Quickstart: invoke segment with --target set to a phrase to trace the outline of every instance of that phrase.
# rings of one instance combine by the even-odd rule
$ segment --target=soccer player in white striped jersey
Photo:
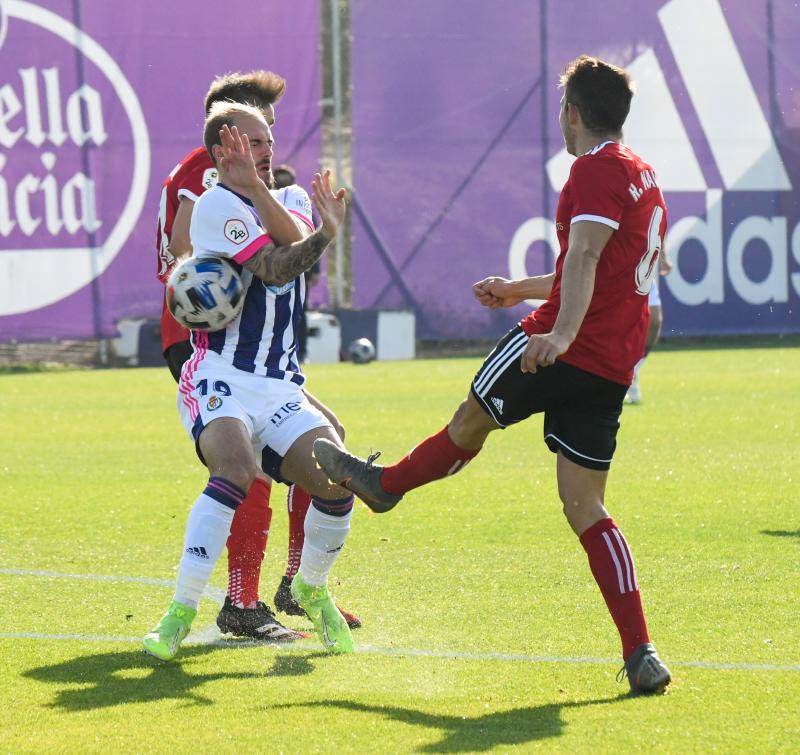
[[[220,182],[200,197],[192,215],[190,233],[194,256],[215,255],[240,266],[246,299],[241,314],[221,332],[193,334],[194,353],[183,367],[178,398],[180,416],[209,472],[209,481],[190,512],[173,602],[157,627],[144,638],[145,651],[165,661],[174,658],[196,615],[198,602],[225,544],[233,515],[260,468],[275,480],[298,483],[312,494],[312,504],[305,518],[305,538],[299,570],[292,583],[292,596],[308,615],[325,649],[339,654],[353,651],[350,629],[330,596],[326,580],[349,532],[353,503],[352,493],[330,481],[313,460],[313,442],[321,438],[341,443],[329,420],[309,401],[301,389],[305,379],[293,354],[303,297],[304,272],[322,256],[345,215],[344,189],[332,192],[329,173],[314,176],[312,196],[322,221],[321,227],[303,240],[278,248],[264,231],[266,216],[285,209],[263,181],[269,172],[270,128],[259,109],[234,103],[216,103],[205,121],[204,142],[218,169]]]

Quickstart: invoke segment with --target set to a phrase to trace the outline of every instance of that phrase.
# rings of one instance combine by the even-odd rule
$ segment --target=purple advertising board
[[[268,68],[287,78],[287,92],[277,108],[275,161],[291,163],[305,186],[319,166],[321,133],[318,0],[295,0],[289,3],[247,3],[222,12],[220,4],[190,0],[140,0],[131,4],[95,0],[0,0],[0,341],[107,336],[116,334],[116,322],[127,317],[158,315],[164,290],[156,278],[155,229],[163,180],[183,156],[202,143],[203,100],[211,80],[222,72]]]
[[[558,74],[568,60],[586,51],[627,67],[639,84],[624,139],[655,167],[667,199],[670,223],[665,245],[676,266],[661,284],[667,334],[774,333],[800,331],[800,74],[795,63],[800,37],[800,15],[793,0],[735,0],[614,0],[582,22],[587,6],[578,0],[501,0],[495,3],[352,0],[353,304],[365,308],[413,308],[420,338],[494,338],[527,310],[524,305],[504,312],[482,310],[471,300],[470,283],[492,273],[515,277],[552,271],[555,248],[553,211],[570,163],[558,127]],[[182,156],[200,143],[203,97],[211,78],[223,71],[270,67],[287,77],[288,91],[278,108],[276,161],[292,162],[303,185],[319,165],[321,146],[320,0],[249,4],[228,14],[207,2],[146,0],[126,5],[86,0],[0,0],[0,341],[111,336],[122,318],[158,315],[163,290],[155,277],[155,223],[163,179]]]
[[[372,308],[412,308],[417,314],[418,336],[431,339],[495,338],[527,311],[525,304],[508,311],[486,310],[474,303],[469,286],[489,274],[513,277],[551,272],[556,252],[554,210],[572,158],[565,153],[558,123],[558,77],[566,62],[585,52],[627,67],[638,85],[623,139],[654,166],[667,201],[670,225],[664,244],[675,268],[660,284],[668,335],[795,332],[800,330],[800,75],[796,62],[800,41],[800,15],[794,0],[736,0],[722,4],[717,0],[614,0],[589,13],[583,0],[502,0],[495,2],[352,0],[352,32],[354,221],[353,258],[354,305]]]

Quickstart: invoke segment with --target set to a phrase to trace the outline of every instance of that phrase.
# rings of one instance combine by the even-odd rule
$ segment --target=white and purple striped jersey
[[[192,214],[190,233],[194,256],[217,256],[229,259],[237,265],[246,292],[242,312],[225,329],[211,333],[191,332],[195,354],[214,352],[236,369],[258,375],[291,381],[301,386],[304,380],[297,357],[297,332],[300,322],[305,295],[305,282],[303,274],[281,287],[268,285],[241,266],[271,239],[263,228],[252,202],[222,184],[217,184],[198,199]],[[271,192],[302,225],[314,231],[310,199],[306,192],[298,185]]]

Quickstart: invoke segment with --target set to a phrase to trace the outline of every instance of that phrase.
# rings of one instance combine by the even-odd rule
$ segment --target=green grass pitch
[[[625,409],[606,501],[632,546],[653,639],[676,679],[667,696],[629,699],[614,677],[620,666],[618,639],[580,547],[559,511],[552,456],[541,441],[541,418],[494,435],[479,458],[460,475],[411,493],[393,513],[377,516],[358,503],[350,539],[334,571],[338,602],[360,613],[365,627],[354,634],[359,651],[351,657],[326,657],[312,640],[287,649],[232,642],[188,645],[177,663],[163,665],[141,653],[139,639],[157,620],[170,600],[186,515],[206,479],[174,411],[175,390],[166,369],[50,372],[0,376],[0,687],[0,752],[482,752],[545,751],[568,752],[797,752],[800,740],[800,466],[800,349],[786,347],[655,352],[642,371],[644,404]],[[390,461],[444,424],[465,393],[479,359],[453,359],[367,365],[311,365],[309,387],[340,414],[354,453],[380,448]],[[262,577],[262,592],[269,602],[282,573],[286,551],[285,488],[275,485],[273,525]],[[206,599],[194,625],[201,639],[212,637],[217,605]],[[224,590],[225,570],[220,562],[211,581]],[[287,623],[301,629],[309,624],[297,617]]]

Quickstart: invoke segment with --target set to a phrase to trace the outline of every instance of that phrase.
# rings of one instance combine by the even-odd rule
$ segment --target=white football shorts
[[[328,419],[308,401],[300,386],[290,381],[255,375],[234,368],[214,352],[207,352],[200,360],[196,352],[184,365],[179,385],[177,403],[181,421],[196,445],[204,427],[217,418],[228,417],[239,419],[245,426],[250,436],[257,459],[266,473],[278,481],[282,481],[279,472],[284,456],[292,445],[300,436],[313,429],[330,425]]]
[[[652,307],[656,306],[661,308],[661,302],[659,288],[659,277],[658,273],[654,278],[648,296],[648,305]]]

